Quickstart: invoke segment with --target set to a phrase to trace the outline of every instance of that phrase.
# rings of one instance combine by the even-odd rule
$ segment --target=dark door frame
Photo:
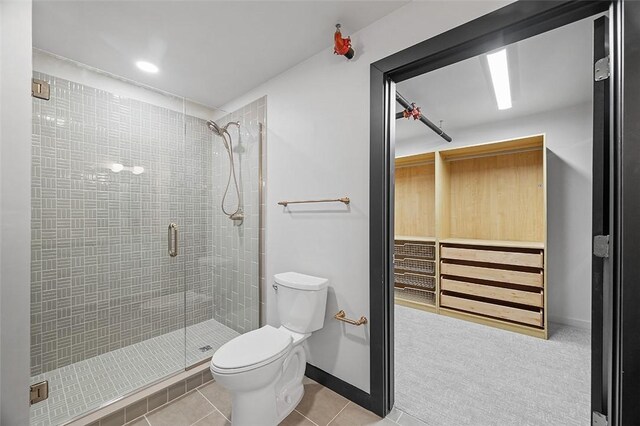
[[[606,413],[609,418],[609,425],[636,424],[640,421],[640,404],[634,403],[640,395],[640,356],[632,356],[640,353],[640,314],[636,313],[640,304],[640,285],[636,285],[633,278],[640,276],[640,263],[636,259],[640,251],[640,197],[637,192],[640,187],[640,119],[640,98],[636,95],[640,87],[640,79],[628,79],[627,87],[623,83],[623,75],[640,75],[640,3],[622,0],[604,1],[574,1],[519,1],[373,63],[370,69],[370,352],[370,387],[369,408],[380,416],[388,414],[394,404],[393,331],[393,282],[394,170],[395,142],[394,138],[395,84],[408,79],[609,10],[613,34],[610,44],[613,56],[611,107],[612,166],[611,187],[612,212],[611,279],[605,285],[607,293],[604,304],[604,341],[593,350],[607,351],[609,364],[603,367],[609,376],[604,379],[608,389]],[[625,337],[623,326],[631,330]],[[623,416],[622,401],[627,402]]]

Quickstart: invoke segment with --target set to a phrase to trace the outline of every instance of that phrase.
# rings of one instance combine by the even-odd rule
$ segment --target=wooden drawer
[[[477,248],[465,248],[446,246],[441,246],[441,258],[478,262],[512,265],[528,267],[543,268],[544,262],[542,251],[535,253],[529,253],[509,251],[489,250]]]
[[[448,307],[468,312],[502,319],[539,327],[543,327],[543,315],[542,310],[534,311],[489,303],[443,294],[440,295],[440,305],[443,307]]]
[[[544,304],[544,297],[542,291],[531,292],[507,288],[471,283],[444,278],[442,278],[440,290],[466,294],[480,297],[543,308]]]
[[[394,254],[397,256],[404,256],[416,258],[423,258],[429,260],[435,260],[435,256],[436,252],[434,243],[428,242],[396,240],[394,244]]]
[[[450,275],[478,279],[531,286],[543,288],[543,275],[542,271],[538,272],[528,272],[508,270],[473,266],[441,262],[440,275]]]

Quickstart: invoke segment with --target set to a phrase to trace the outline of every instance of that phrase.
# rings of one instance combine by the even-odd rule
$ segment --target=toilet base
[[[234,393],[232,399],[232,411],[231,418],[233,426],[254,426],[258,425],[271,426],[276,426],[288,416],[295,408],[299,403],[304,395],[304,388],[302,384],[293,390],[290,395],[289,402],[282,400],[278,400],[276,404],[273,403],[276,398],[273,385],[268,387],[250,392]]]
[[[234,392],[232,399],[232,415],[231,419],[234,426],[277,425],[280,421],[274,401],[276,396],[274,387],[272,384],[267,387],[249,392]]]
[[[283,373],[276,385],[276,404],[279,417],[279,421],[281,421],[292,412],[301,400],[304,393],[303,379],[306,366],[306,354],[302,345],[296,345],[286,359],[283,366]]]
[[[304,394],[303,378],[306,365],[306,355],[304,349],[300,346],[295,346],[281,363],[270,364],[252,372],[245,372],[253,379],[250,383],[247,378],[243,379],[239,375],[226,375],[214,373],[214,378],[232,392],[232,415],[231,419],[233,426],[276,426],[290,414],[301,400]],[[266,385],[261,388],[252,389],[249,385],[240,390],[236,386],[243,383],[247,384],[252,383],[257,385],[254,374],[263,372]],[[265,368],[276,368],[276,379],[269,383],[268,379],[274,373],[268,373]]]
[[[277,423],[279,423],[285,419],[295,408],[299,403],[304,395],[304,388],[302,384],[298,388],[292,391],[290,395],[290,401],[291,402],[287,403],[278,399],[277,406],[277,410],[279,414]]]

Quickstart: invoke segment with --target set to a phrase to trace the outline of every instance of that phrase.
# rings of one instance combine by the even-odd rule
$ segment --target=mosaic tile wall
[[[234,127],[229,127],[233,140],[237,174],[241,190],[245,219],[240,227],[222,213],[219,207],[221,203],[229,172],[229,159],[220,139],[214,145],[214,205],[218,207],[215,212],[212,238],[216,263],[214,270],[215,282],[215,300],[214,319],[240,333],[252,330],[259,327],[260,319],[260,258],[264,263],[264,249],[260,246],[259,236],[265,231],[259,217],[264,206],[260,197],[260,164],[264,162],[266,150],[265,139],[266,131],[262,131],[261,124],[266,127],[266,97],[263,97],[216,121],[222,124],[232,121],[240,121],[240,132]],[[236,209],[236,198],[232,183],[225,205],[228,211]]]
[[[247,265],[257,262],[257,226],[253,227],[259,199],[256,191],[246,192],[244,201],[248,215],[245,225],[229,230],[232,221],[221,215],[219,207],[223,146],[206,127],[205,121],[174,111],[36,72],[33,76],[51,83],[51,101],[33,99],[32,183],[31,370],[36,375],[127,346],[215,317],[230,316],[222,322],[241,332],[257,326],[252,309],[259,303],[257,294],[244,290],[252,279],[258,285],[257,273]],[[247,142],[247,155],[241,154],[244,184],[257,187],[258,158]],[[167,254],[167,226],[172,221],[179,226],[179,256],[171,259]],[[235,280],[241,285],[231,285],[224,280]],[[232,290],[219,290],[221,282]]]

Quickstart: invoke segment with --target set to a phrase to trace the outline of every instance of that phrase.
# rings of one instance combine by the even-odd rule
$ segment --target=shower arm
[[[224,128],[224,131],[228,133],[227,128],[231,125],[233,125],[239,128],[240,128],[240,122],[238,121],[232,121],[227,123]]]

